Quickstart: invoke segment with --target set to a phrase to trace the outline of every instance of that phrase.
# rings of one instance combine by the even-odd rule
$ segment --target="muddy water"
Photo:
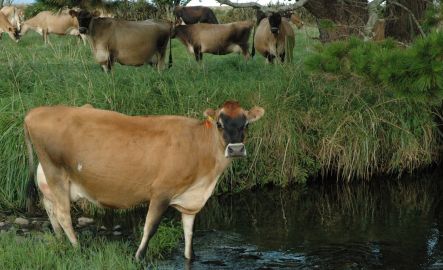
[[[192,264],[186,264],[183,259],[183,242],[170,259],[158,263],[159,269],[364,269],[443,269],[443,245],[441,233],[443,229],[443,184],[440,176],[431,175],[426,177],[402,179],[398,182],[392,179],[385,179],[369,184],[339,186],[335,185],[322,185],[286,190],[271,190],[256,192],[247,192],[239,194],[212,198],[199,215],[196,225],[194,248],[197,258]]]

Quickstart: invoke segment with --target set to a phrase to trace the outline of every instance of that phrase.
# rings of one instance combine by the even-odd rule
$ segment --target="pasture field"
[[[17,45],[7,38],[0,40],[0,208],[20,209],[24,202],[24,190],[27,177],[27,161],[23,138],[22,124],[25,113],[34,106],[64,104],[78,106],[89,103],[98,108],[113,110],[132,115],[178,114],[203,119],[202,112],[207,108],[216,108],[227,99],[237,99],[246,109],[258,104],[266,109],[264,119],[251,126],[247,140],[248,158],[234,161],[218,185],[217,193],[255,188],[270,184],[280,186],[306,182],[308,178],[333,175],[346,180],[367,180],[375,175],[390,173],[399,174],[429,165],[435,161],[438,146],[437,131],[432,108],[395,97],[390,89],[372,85],[357,76],[349,77],[310,73],[304,68],[303,59],[320,44],[311,38],[317,34],[315,30],[309,28],[296,31],[296,45],[293,64],[266,65],[263,57],[259,56],[246,63],[240,55],[233,54],[225,56],[204,55],[203,64],[198,65],[177,40],[173,41],[173,67],[160,73],[147,65],[139,68],[115,65],[112,74],[105,74],[94,61],[89,46],[83,46],[76,38],[50,36],[52,45],[44,46],[41,37],[34,33],[26,35]]]
[[[215,56],[204,55],[203,64],[198,65],[177,40],[173,42],[173,67],[160,73],[148,66],[138,68],[115,65],[112,73],[106,75],[94,61],[89,46],[82,46],[76,38],[50,36],[51,45],[44,46],[41,37],[34,33],[26,35],[17,45],[4,36],[0,43],[0,209],[19,211],[23,208],[28,166],[22,131],[23,119],[27,111],[36,106],[62,104],[77,106],[89,103],[98,108],[113,110],[132,115],[178,114],[203,119],[202,112],[207,108],[216,108],[227,99],[237,99],[246,109],[258,104],[266,109],[265,117],[251,127],[247,141],[248,157],[242,160],[236,160],[221,179],[216,192],[223,193],[258,188],[268,185],[287,187],[293,184],[306,182],[309,178],[333,175],[345,180],[370,180],[374,175],[390,173],[400,174],[433,164],[438,150],[437,131],[432,108],[417,104],[395,97],[390,89],[371,85],[361,78],[308,73],[304,67],[303,60],[319,44],[310,38],[316,35],[315,29],[296,30],[296,47],[294,51],[294,64],[266,65],[262,56],[245,63],[240,55]],[[132,258],[139,240],[110,242],[101,238],[79,237],[84,246],[79,250],[72,249],[67,241],[61,242],[47,234],[22,238],[11,232],[0,236],[0,261],[9,268],[33,268],[34,264],[46,268],[102,268],[109,263],[127,269],[138,268]],[[176,244],[182,232],[175,225],[162,226],[158,235],[160,252]]]

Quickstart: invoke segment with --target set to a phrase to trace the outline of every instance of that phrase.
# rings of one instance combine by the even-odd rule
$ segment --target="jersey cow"
[[[112,18],[102,18],[96,17],[100,14],[93,14],[82,9],[79,13],[75,12],[80,25],[80,33],[88,35],[92,43],[93,53],[96,60],[102,67],[105,72],[111,70],[113,63],[117,62],[123,65],[140,66],[147,63],[157,67],[159,71],[164,68],[165,56],[168,44],[171,34],[171,29],[172,25],[170,23],[151,20],[152,21],[142,21],[138,22],[121,20]],[[172,62],[172,56],[170,51],[170,65]]]
[[[4,7],[0,9],[0,12],[4,14],[8,19],[8,20],[11,24],[13,26],[18,30],[20,31],[21,30],[21,26],[24,21],[24,14],[23,10],[14,6],[4,6]]]
[[[19,38],[19,33],[17,29],[11,24],[6,16],[1,11],[0,14],[0,40],[3,32],[5,32],[9,35],[11,39],[17,42],[18,42]]]
[[[38,174],[46,179],[46,185],[41,189],[44,197],[44,205],[48,212],[55,233],[60,235],[63,230],[73,245],[77,246],[78,242],[72,226],[70,211],[70,202],[80,198],[85,198],[99,206],[124,209],[148,202],[149,206],[143,231],[143,236],[136,254],[137,259],[144,255],[149,241],[154,234],[165,210],[171,206],[181,212],[185,239],[185,257],[191,260],[192,248],[192,234],[195,215],[201,210],[212,193],[220,176],[234,157],[247,156],[244,142],[247,125],[259,119],[264,115],[264,108],[255,107],[248,111],[244,109],[236,101],[227,101],[217,110],[207,109],[204,114],[209,118],[203,121],[180,116],[129,116],[115,112],[96,109],[60,106],[35,108],[26,115],[24,123],[25,138],[29,155],[31,173],[33,147],[41,164]],[[30,183],[34,182],[32,174]]]
[[[272,63],[276,57],[277,58],[284,62],[286,58],[290,63],[292,60],[292,54],[295,42],[295,33],[287,18],[283,18],[278,12],[273,12],[267,17],[261,19],[258,24],[254,38],[254,43],[253,56],[256,50],[267,59],[268,63]]]
[[[71,35],[78,36],[82,39],[84,44],[86,43],[85,36],[80,34],[78,21],[73,11],[69,11],[69,14],[58,13],[53,13],[50,11],[42,11],[35,16],[27,20],[23,23],[23,27],[20,33],[22,36],[26,34],[28,30],[32,30],[42,35],[46,45],[49,42],[48,37],[49,34],[66,35]]]
[[[210,8],[201,6],[183,7],[185,6],[178,6],[174,8],[173,13],[176,18],[176,22],[180,20],[186,24],[206,23],[211,24],[218,24],[218,21],[214,13]]]
[[[194,55],[196,60],[198,61],[202,60],[203,53],[209,53],[218,55],[222,55],[234,52],[241,52],[244,56],[246,60],[249,58],[249,50],[248,40],[254,23],[250,21],[241,21],[227,24],[211,24],[203,23],[188,25],[177,25],[173,32],[173,37],[177,37],[187,48],[190,53]]]

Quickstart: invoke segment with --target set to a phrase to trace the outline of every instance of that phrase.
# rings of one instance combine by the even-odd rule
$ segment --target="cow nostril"
[[[228,152],[232,154],[234,151],[232,148],[228,148]]]

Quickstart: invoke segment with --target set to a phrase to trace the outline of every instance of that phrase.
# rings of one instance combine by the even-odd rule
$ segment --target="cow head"
[[[79,32],[82,34],[88,34],[90,24],[92,19],[99,16],[100,15],[98,11],[96,11],[92,13],[88,11],[84,10],[81,10],[78,12],[74,10],[70,10],[69,13],[72,17],[76,17],[78,21],[79,25]]]
[[[282,16],[277,12],[272,12],[268,17],[269,22],[272,34],[278,34],[279,32],[282,19]]]
[[[17,29],[17,28],[12,26],[8,26],[6,31],[12,40],[16,41],[17,42],[19,41],[20,37],[20,33]],[[1,30],[0,32],[0,37],[1,35]]]
[[[246,149],[244,144],[246,132],[249,124],[258,120],[264,115],[264,109],[260,107],[255,107],[248,111],[243,109],[237,101],[226,101],[221,108],[216,110],[208,109],[204,112],[204,115],[215,122],[225,144],[225,157],[231,158],[234,157],[242,157],[246,156]]]

